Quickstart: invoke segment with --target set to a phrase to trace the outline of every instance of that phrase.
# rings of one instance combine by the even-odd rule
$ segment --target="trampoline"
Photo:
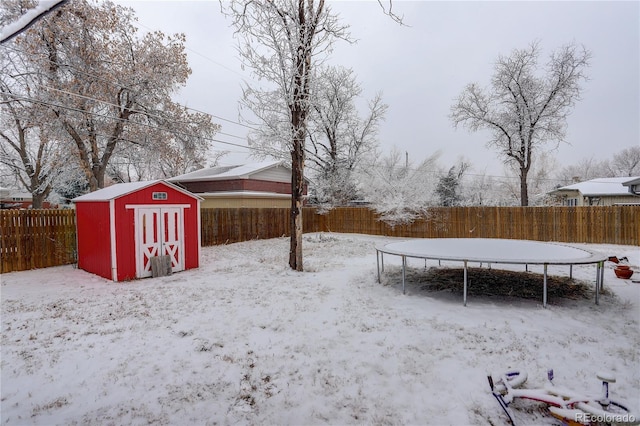
[[[573,265],[581,265],[596,264],[595,295],[595,303],[599,304],[599,295],[603,285],[605,256],[596,254],[583,249],[561,244],[524,240],[491,239],[473,238],[469,239],[455,238],[443,239],[416,239],[388,244],[376,247],[378,282],[381,283],[381,272],[384,272],[384,254],[400,256],[402,260],[402,289],[405,294],[405,283],[407,258],[414,258],[444,261],[452,261],[463,262],[464,269],[463,304],[467,305],[468,269],[468,263],[508,264],[535,265],[543,265],[543,307],[547,307],[547,265],[569,265],[571,277]]]

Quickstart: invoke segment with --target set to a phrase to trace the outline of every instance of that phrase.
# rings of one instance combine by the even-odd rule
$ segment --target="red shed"
[[[166,181],[157,180],[118,184],[75,198],[78,259],[78,266],[82,269],[114,281],[122,281],[152,276],[151,257],[169,254],[173,272],[199,267],[200,252],[200,204],[201,198]]]

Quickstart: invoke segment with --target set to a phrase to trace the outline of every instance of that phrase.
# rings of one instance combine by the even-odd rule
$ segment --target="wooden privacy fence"
[[[599,243],[633,245],[640,245],[640,206],[615,206],[609,207],[591,206],[587,207],[448,207],[431,208],[427,217],[406,225],[391,226],[380,221],[378,215],[370,209],[358,207],[334,209],[325,214],[319,214],[315,208],[303,208],[303,225],[305,233],[315,232],[359,233],[364,234],[419,238],[495,238],[584,243]],[[234,208],[230,209],[202,209],[202,245],[205,246],[289,235],[289,208]]]
[[[305,209],[304,224],[305,232],[328,232],[353,233],[418,238],[494,238],[583,243],[598,243],[630,245],[640,245],[640,206],[590,206],[584,207],[446,207],[431,208],[427,217],[406,225],[390,226],[378,220],[378,215],[371,210],[364,208],[343,208],[335,209],[324,215],[319,215],[312,209]]]
[[[592,206],[588,207],[477,207],[431,208],[428,216],[407,225],[390,226],[380,221],[376,213],[366,208],[337,208],[321,215],[313,208],[303,208],[304,232],[335,232],[419,238],[496,238],[583,243],[615,244],[640,246],[640,206],[620,206],[606,207]],[[6,272],[76,263],[75,215],[73,210],[0,210],[0,237],[1,273]],[[230,209],[201,209],[201,245],[206,246],[251,240],[288,236],[290,210],[286,208],[230,208]]]
[[[48,267],[74,263],[76,258],[76,237],[75,214],[74,210],[54,210],[0,210],[0,273]]]
[[[201,245],[206,246],[246,241],[254,239],[264,239],[288,236],[290,227],[289,220],[290,209],[286,208],[210,208],[201,210]]]

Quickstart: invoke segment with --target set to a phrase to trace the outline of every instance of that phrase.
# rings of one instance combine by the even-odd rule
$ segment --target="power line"
[[[68,69],[91,78],[119,87],[134,91],[129,85],[112,78],[108,79],[99,75],[90,73],[79,69],[71,65],[57,61],[52,60],[48,58],[44,58],[44,61],[57,66],[63,69]],[[207,115],[214,118],[236,125],[255,131],[255,128],[246,124],[219,116],[214,114],[187,106],[174,101],[172,102],[188,110]],[[24,55],[31,55],[33,54],[17,48],[8,46],[2,46],[5,48]],[[106,103],[106,101],[85,96],[88,99]],[[79,94],[74,94],[70,92],[65,92],[68,94],[72,94],[76,96],[84,96]],[[40,56],[45,56],[44,53],[36,52]],[[63,91],[60,89],[50,88],[53,90]],[[228,135],[234,137],[239,137],[234,135]]]
[[[63,69],[73,70],[76,73],[87,76],[93,79],[122,87],[132,90],[129,86],[122,83],[113,78],[107,79],[101,76],[78,69],[68,64],[62,63],[58,60],[53,60],[47,57],[44,60]],[[256,129],[248,125],[213,114],[173,102],[188,110],[207,115],[213,118],[246,128],[255,131]],[[74,96],[116,107],[121,109],[121,106],[100,99],[42,85],[48,89]],[[42,100],[36,99],[20,98],[14,95],[14,98],[22,100],[74,111],[79,112],[83,112],[82,110],[76,109],[53,103],[48,103]],[[190,51],[206,59],[211,62],[237,74],[242,75],[218,62],[192,49],[185,45],[183,45],[185,49]],[[229,142],[216,139],[208,138],[209,140],[228,145],[250,150],[261,151],[258,148],[236,144]],[[8,49],[23,55],[31,54],[24,51],[13,46],[2,46]],[[218,131],[218,134],[246,141],[245,137],[239,136],[224,132]],[[184,122],[157,116],[156,117],[176,123],[185,124]],[[89,113],[109,119],[115,118],[93,112]],[[153,114],[136,110],[132,111],[154,116]],[[150,31],[154,31],[137,21],[136,22],[141,26],[146,28]],[[45,57],[45,53],[37,52],[38,55]],[[134,122],[137,124],[143,124],[145,123]],[[157,127],[155,127],[160,130],[165,130]],[[270,156],[270,153],[265,154]]]
[[[6,94],[15,99],[39,104],[85,114],[90,114],[102,118],[138,125],[165,132],[172,132],[169,130],[152,124],[135,121],[120,119],[120,118],[88,111],[35,98],[29,98],[12,94]],[[278,152],[263,148],[247,145],[243,145],[214,138],[204,137],[180,131],[172,133],[184,136],[199,138],[208,141],[213,142],[257,152],[263,155],[279,157]],[[521,179],[517,176],[507,176],[466,173],[463,176],[470,176],[501,180],[513,181]],[[528,177],[527,182],[561,182],[565,179],[539,178],[534,178]],[[141,142],[123,138],[117,138],[120,140],[131,143],[138,144]],[[437,171],[426,172],[435,177],[440,177],[441,173]],[[418,167],[407,167],[399,166],[411,171],[417,171]],[[92,98],[88,98],[95,101],[102,102],[108,105],[118,106],[107,102]],[[84,96],[75,94],[70,92],[65,93],[78,96],[85,98]],[[98,134],[99,136],[108,137],[111,135]],[[307,148],[306,153],[311,153]],[[234,135],[230,135],[234,137],[241,138]],[[173,122],[181,123],[178,120]],[[142,111],[135,110],[138,112],[143,113]]]
[[[173,132],[168,129],[142,122],[127,120],[94,112],[79,109],[34,98],[29,98],[12,94],[7,94],[15,99],[38,104],[50,107],[58,108],[80,113],[85,114],[89,114],[106,119],[144,126],[153,129],[161,131],[173,133],[179,135],[197,138],[212,142],[215,142],[236,147],[255,151],[259,152],[264,150],[260,148],[247,145],[243,145],[218,139],[200,136],[180,131],[176,132]],[[262,154],[271,155],[268,151]]]
[[[236,74],[244,79],[246,76],[227,66],[210,58],[207,56],[185,45],[185,50],[192,52],[197,55],[208,61],[225,69],[235,74]],[[143,28],[149,31],[158,31],[151,28],[143,24],[138,20],[134,22],[137,22],[138,26]]]

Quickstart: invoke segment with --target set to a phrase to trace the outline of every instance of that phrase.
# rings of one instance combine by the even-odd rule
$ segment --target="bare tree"
[[[339,67],[328,66],[320,69],[312,91],[312,108],[309,125],[308,167],[314,171],[317,178],[315,188],[319,200],[329,207],[335,205],[343,205],[357,197],[356,186],[352,175],[354,170],[365,157],[375,155],[378,145],[377,137],[380,123],[383,119],[388,107],[382,101],[381,94],[377,94],[368,103],[368,110],[363,118],[358,113],[356,102],[362,93],[362,88],[357,82],[352,70]]]
[[[611,176],[611,172],[608,159],[600,160],[591,157],[589,158],[585,158],[573,165],[569,165],[564,167],[556,173],[556,187],[564,186],[583,181]]]
[[[208,117],[188,112],[185,108],[172,102],[171,97],[186,81],[191,71],[187,64],[183,35],[166,36],[159,31],[137,37],[132,10],[106,2],[76,0],[65,5],[40,20],[28,30],[14,39],[11,47],[42,76],[37,92],[31,92],[26,100],[34,104],[46,105],[63,131],[69,155],[82,170],[92,191],[104,187],[110,161],[128,145],[140,147],[142,152],[177,151],[187,157],[199,152],[201,156],[209,149],[209,139],[217,130]],[[142,154],[136,161],[145,161]],[[153,133],[155,138],[145,138]]]
[[[472,131],[487,129],[491,131],[493,137],[487,144],[495,148],[506,163],[515,163],[519,171],[520,185],[520,199],[522,207],[529,205],[527,177],[535,156],[547,142],[553,142],[557,144],[564,140],[566,129],[566,120],[575,102],[580,99],[581,82],[586,79],[585,70],[589,65],[590,53],[584,48],[572,44],[564,46],[552,54],[546,68],[546,75],[537,76],[539,49],[538,43],[533,43],[528,49],[514,50],[510,56],[498,58],[490,87],[483,90],[474,83],[468,85],[451,108],[451,118],[455,126],[462,124]]]
[[[557,169],[557,162],[551,153],[543,151],[537,155],[537,161],[533,163],[528,173],[528,181],[527,185],[529,194],[529,205],[542,205],[546,204],[548,197],[547,193],[557,187],[558,181],[552,177],[552,173]],[[519,190],[519,170],[516,163],[511,163],[505,164],[504,173],[506,179],[502,185],[503,191],[507,194],[511,194],[512,204],[518,200]]]
[[[307,134],[307,122],[311,108],[309,100],[313,74],[312,69],[329,51],[334,40],[347,37],[346,26],[341,25],[324,0],[275,0],[271,1],[251,0],[237,0],[229,2],[227,11],[232,17],[234,26],[241,37],[240,54],[245,64],[252,68],[257,78],[273,84],[271,90],[256,90],[248,88],[245,92],[249,97],[253,94],[256,103],[264,105],[273,100],[275,108],[269,109],[263,114],[274,114],[279,118],[271,121],[287,128],[286,133],[274,132],[274,138],[281,138],[283,134],[288,136],[278,142],[288,147],[291,156],[292,176],[291,235],[289,264],[292,269],[303,271],[302,242],[302,209],[304,190],[305,141]]]
[[[32,193],[32,208],[41,208],[55,185],[55,180],[66,161],[60,149],[57,128],[51,123],[55,118],[45,106],[28,102],[30,94],[40,93],[41,75],[22,60],[14,50],[4,49],[3,53],[0,57],[0,127],[0,167],[4,176],[3,181],[10,180]]]
[[[225,152],[217,151],[210,153],[207,149],[209,132],[203,129],[212,129],[210,117],[202,113],[187,113],[184,108],[169,102],[163,109],[165,113],[170,113],[171,119],[157,117],[157,121],[146,126],[132,126],[128,133],[130,140],[118,147],[109,164],[108,173],[111,178],[118,182],[125,182],[163,178],[168,178],[179,175],[210,165],[214,165]]]
[[[635,146],[624,149],[614,155],[613,160],[609,163],[612,170],[612,176],[618,176],[622,177],[627,176],[636,176],[640,175],[640,146]]]
[[[592,157],[585,158],[574,164],[566,166],[559,170],[555,175],[556,183],[556,187],[568,185],[572,183],[589,180],[597,178],[616,177],[628,177],[640,175],[640,147],[633,146],[624,149],[614,154],[611,159],[599,159]]]
[[[486,206],[513,205],[509,198],[509,192],[503,188],[504,183],[495,177],[486,175],[486,173],[478,173],[474,174],[464,174],[460,184],[461,204],[467,206]]]
[[[56,145],[48,137],[46,132],[43,128],[30,125],[28,121],[21,117],[14,105],[5,105],[2,109],[3,121],[7,120],[7,123],[3,123],[0,136],[3,142],[0,146],[0,167],[4,170],[23,187],[32,194],[32,208],[42,208],[45,201],[53,189],[56,177],[60,171],[59,167],[63,165],[63,158],[60,152],[56,150]],[[10,127],[4,125],[10,123],[14,125]]]

